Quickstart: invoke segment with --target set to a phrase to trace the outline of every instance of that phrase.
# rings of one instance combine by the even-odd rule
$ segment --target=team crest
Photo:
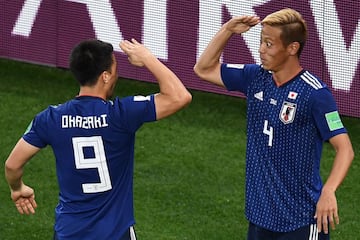
[[[296,104],[284,101],[282,105],[282,106],[279,117],[281,121],[285,124],[292,123],[295,117],[296,108]]]

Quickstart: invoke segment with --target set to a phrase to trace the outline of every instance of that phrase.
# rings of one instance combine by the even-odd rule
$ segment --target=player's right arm
[[[35,209],[37,206],[35,199],[34,193],[33,189],[23,183],[22,179],[23,173],[23,169],[25,165],[40,149],[28,143],[23,139],[21,138],[15,146],[7,159],[5,163],[5,176],[10,188],[11,192],[11,197],[16,206],[18,211],[22,214],[26,214],[35,213]]]
[[[136,66],[145,66],[153,75],[156,79],[159,85],[160,91],[158,94],[155,94],[155,98],[156,118],[158,120],[166,117],[176,112],[184,107],[190,103],[192,99],[191,95],[180,80],[175,74],[175,73],[166,66],[158,59],[143,45],[138,42],[134,39],[130,41],[126,40],[120,43],[120,47],[128,56],[130,63]]]
[[[197,62],[194,67],[194,71],[198,76],[200,78],[204,80],[220,86],[224,87],[224,84],[221,78],[221,65],[220,58],[223,51],[227,43],[231,37],[235,34],[240,34],[245,32],[260,22],[259,17],[255,16],[239,16],[231,19],[223,25],[210,42],[207,47],[202,54]]]

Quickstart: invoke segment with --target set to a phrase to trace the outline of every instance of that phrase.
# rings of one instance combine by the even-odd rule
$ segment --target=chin
[[[263,64],[262,63],[262,68],[269,71],[271,70],[269,67]]]

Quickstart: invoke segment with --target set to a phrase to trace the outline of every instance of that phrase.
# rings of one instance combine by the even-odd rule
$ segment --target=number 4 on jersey
[[[273,143],[273,127],[269,126],[268,125],[268,120],[265,120],[264,124],[263,133],[269,136],[268,145],[269,146],[271,147]]]

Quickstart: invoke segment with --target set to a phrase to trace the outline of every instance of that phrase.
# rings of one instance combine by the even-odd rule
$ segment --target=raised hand
[[[230,31],[232,33],[239,34],[243,33],[247,31],[252,27],[256,25],[260,22],[260,18],[257,16],[236,16],[231,19],[226,23],[225,24],[226,30]]]
[[[144,66],[144,59],[153,54],[145,47],[145,46],[134,39],[131,39],[131,41],[126,40],[122,41],[119,45],[120,47],[124,52],[124,53],[128,55],[128,59],[131,64],[137,66],[141,67]]]

